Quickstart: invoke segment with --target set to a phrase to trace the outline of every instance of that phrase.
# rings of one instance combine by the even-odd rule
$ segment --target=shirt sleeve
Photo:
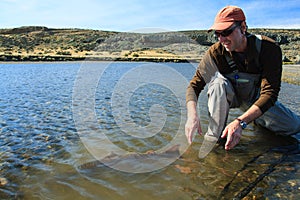
[[[262,69],[261,85],[260,96],[256,102],[254,104],[258,106],[264,114],[268,109],[274,105],[278,98],[278,94],[279,94],[281,84],[282,66],[282,53],[280,47],[274,43],[272,43],[268,41],[262,41],[265,43],[262,46],[260,57],[260,61]]]
[[[207,82],[208,83],[209,83],[211,79],[215,74],[218,70],[214,60],[213,61],[211,50],[207,51],[203,58],[200,62],[196,71],[187,88],[186,95],[186,103],[189,101],[193,101],[197,102],[200,93],[204,88]]]

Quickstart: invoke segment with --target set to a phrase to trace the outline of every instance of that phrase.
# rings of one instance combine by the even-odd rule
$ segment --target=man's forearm
[[[239,117],[238,118],[246,122],[247,123],[249,123],[261,116],[263,114],[259,107],[255,105],[252,105],[246,112]]]
[[[193,136],[195,131],[196,131],[200,134],[202,134],[202,132],[199,118],[197,114],[197,110],[196,105],[197,107],[197,102],[195,101],[188,101],[187,104],[187,121],[185,127],[185,134],[187,138],[189,143],[191,144],[192,142]]]
[[[187,114],[188,118],[197,116],[197,111],[196,106],[197,108],[197,103],[194,101],[188,101],[186,105],[187,105]]]

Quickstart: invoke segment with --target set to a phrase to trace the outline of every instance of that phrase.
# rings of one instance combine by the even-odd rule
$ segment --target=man
[[[196,107],[199,95],[207,83],[208,85],[208,113],[209,121],[208,130],[204,137],[204,141],[201,147],[199,156],[202,157],[206,156],[220,137],[226,139],[225,149],[229,150],[236,146],[239,142],[242,134],[242,130],[252,121],[261,126],[282,135],[293,135],[300,132],[300,118],[277,101],[281,83],[282,63],[282,55],[280,47],[270,38],[263,36],[260,38],[247,32],[246,18],[241,8],[234,6],[227,6],[218,12],[213,25],[209,31],[214,31],[215,35],[218,38],[218,42],[211,46],[199,64],[198,68],[187,89],[186,97],[188,117],[185,128],[185,133],[189,142],[191,144],[194,132],[202,133],[200,121],[197,112]],[[241,108],[245,112],[227,125],[226,126],[229,109],[237,107]]]

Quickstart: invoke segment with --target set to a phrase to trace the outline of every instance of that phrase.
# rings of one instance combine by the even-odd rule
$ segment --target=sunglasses
[[[235,25],[230,28],[225,30],[224,30],[221,32],[214,31],[216,32],[214,33],[216,37],[220,37],[221,36],[226,37],[230,35],[239,25]]]

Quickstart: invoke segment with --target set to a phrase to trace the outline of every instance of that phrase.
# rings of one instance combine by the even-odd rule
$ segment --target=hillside
[[[215,38],[210,34],[203,30],[196,30],[176,32],[153,33],[153,34],[130,33],[80,29],[55,29],[44,27],[29,26],[10,29],[0,29],[0,61],[51,61],[82,60],[86,59],[95,60],[136,60],[171,61],[176,62],[194,60],[199,61],[209,46],[215,42]],[[284,56],[282,61],[293,63],[300,63],[299,48],[300,50],[300,30],[258,29],[253,29],[248,31],[252,33],[266,35],[276,40],[281,46]]]

